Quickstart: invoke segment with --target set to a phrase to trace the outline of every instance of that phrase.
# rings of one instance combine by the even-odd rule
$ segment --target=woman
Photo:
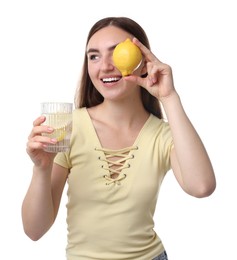
[[[76,108],[73,115],[73,129],[70,152],[66,153],[50,154],[42,149],[49,143],[55,143],[56,140],[43,136],[42,133],[54,131],[49,127],[41,125],[44,121],[44,117],[37,118],[27,143],[27,152],[34,164],[32,180],[22,205],[22,216],[25,233],[33,240],[37,240],[45,234],[55,221],[59,207],[62,193],[66,183],[68,183],[68,202],[67,206],[68,242],[66,253],[68,260],[89,259],[113,260],[132,259],[147,260],[151,259],[162,260],[168,259],[161,240],[154,230],[153,218],[159,189],[166,172],[171,169],[183,190],[194,197],[206,197],[213,193],[216,184],[212,165],[202,142],[187,116],[184,110],[178,94],[174,87],[171,67],[161,62],[151,51],[147,37],[143,29],[134,21],[125,17],[110,17],[98,21],[91,29],[88,36],[81,82],[75,97]],[[113,65],[112,56],[115,46],[129,37],[140,49],[143,55],[143,62],[130,76],[122,77],[120,71]],[[160,104],[164,107],[168,122],[163,120]]]

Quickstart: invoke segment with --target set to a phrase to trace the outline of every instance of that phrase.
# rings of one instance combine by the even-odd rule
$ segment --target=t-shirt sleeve
[[[69,153],[58,153],[54,159],[54,163],[55,163],[65,168],[70,169],[71,167],[71,163],[69,157]]]

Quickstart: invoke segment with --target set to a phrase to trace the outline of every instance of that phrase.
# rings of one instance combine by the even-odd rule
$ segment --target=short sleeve
[[[69,156],[69,153],[58,153],[55,158],[54,160],[54,164],[55,163],[65,168],[69,169],[71,168],[71,164]]]

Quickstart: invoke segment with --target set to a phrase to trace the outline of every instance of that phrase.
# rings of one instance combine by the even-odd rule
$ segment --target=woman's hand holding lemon
[[[148,74],[146,78],[144,78],[134,75],[132,75],[125,77],[126,80],[134,82],[146,89],[154,96],[160,100],[167,97],[172,94],[175,90],[173,82],[172,70],[170,66],[161,62],[153,53],[140,42],[135,38],[134,37],[133,42],[134,43],[138,46],[142,53],[144,58],[144,62],[143,66],[145,66],[146,67],[142,69]]]

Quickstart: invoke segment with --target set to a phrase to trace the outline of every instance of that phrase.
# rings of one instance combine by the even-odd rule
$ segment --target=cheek
[[[95,66],[92,66],[88,65],[88,74],[94,86],[97,88],[96,86],[97,86],[98,84],[97,79],[98,81],[97,73],[98,75],[96,68],[95,70]]]
[[[98,69],[98,65],[96,64],[88,64],[88,73],[91,79],[91,80],[95,79],[98,74],[99,70]]]
[[[88,73],[90,77],[93,75],[93,65],[92,67],[89,63],[88,66]]]

